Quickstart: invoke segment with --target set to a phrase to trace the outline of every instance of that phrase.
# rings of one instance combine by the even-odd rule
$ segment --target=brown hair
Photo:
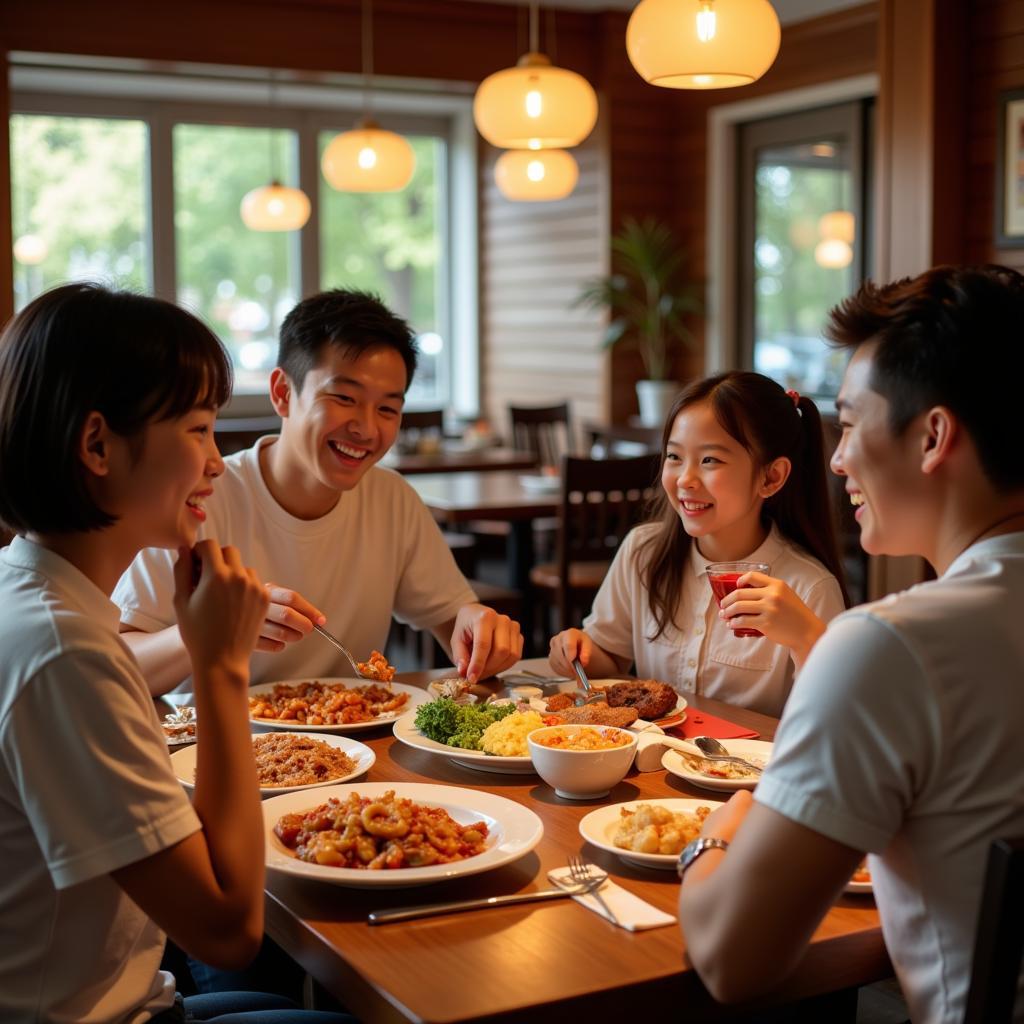
[[[789,459],[793,468],[784,486],[762,504],[762,518],[766,526],[774,522],[783,535],[815,557],[835,576],[848,602],[828,494],[823,434],[819,412],[812,400],[801,396],[797,403],[778,383],[760,374],[744,371],[732,371],[695,382],[680,393],[666,418],[662,438],[662,468],[673,425],[680,411],[706,400],[722,428],[750,454],[756,466],[762,467],[783,456]],[[678,514],[661,487],[653,499],[650,520],[659,525],[636,551],[641,580],[648,590],[649,606],[658,628],[651,640],[662,635],[675,616],[681,596],[692,538],[681,527]]]
[[[917,415],[936,405],[946,406],[958,417],[974,444],[983,470],[995,488],[1004,493],[1024,487],[1024,460],[1010,439],[1018,433],[1019,386],[1024,370],[1024,346],[1020,337],[1024,320],[1024,277],[1014,270],[997,265],[936,267],[915,277],[880,286],[869,281],[831,311],[826,336],[841,347],[856,348],[867,342],[878,342],[872,357],[871,388],[889,401],[889,426],[898,437]]]
[[[79,455],[80,436],[87,416],[97,410],[116,434],[140,442],[135,455],[141,454],[141,435],[149,422],[178,418],[197,406],[218,408],[230,397],[232,375],[229,359],[217,337],[195,317],[166,301],[82,283],[58,287],[36,298],[10,322],[0,337],[0,522],[17,532],[62,533],[103,529],[116,519],[94,502]]]

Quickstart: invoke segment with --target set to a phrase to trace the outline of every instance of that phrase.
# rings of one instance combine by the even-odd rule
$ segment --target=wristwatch
[[[677,875],[681,880],[686,872],[698,858],[705,852],[712,849],[719,849],[724,851],[728,849],[729,843],[724,839],[712,837],[698,837],[687,844],[680,853],[677,863]]]

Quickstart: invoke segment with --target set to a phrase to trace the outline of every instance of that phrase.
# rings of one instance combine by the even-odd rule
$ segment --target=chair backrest
[[[558,465],[563,456],[570,454],[573,449],[569,403],[565,402],[557,405],[538,407],[509,406],[512,446],[517,449],[533,453],[541,465]]]
[[[444,422],[444,409],[427,409],[425,410],[411,410],[403,411],[401,421],[400,430],[422,430],[435,428],[439,431],[443,430]]]
[[[571,603],[570,564],[576,562],[610,562],[627,533],[643,518],[655,488],[659,485],[660,454],[647,454],[635,457],[619,459],[597,459],[565,457],[562,463],[562,493],[557,544],[559,584],[558,609],[561,622],[568,623]]]
[[[990,848],[979,914],[969,989],[963,1022],[969,1024],[1010,1024],[1017,996],[1024,948],[1024,839],[995,840]]]

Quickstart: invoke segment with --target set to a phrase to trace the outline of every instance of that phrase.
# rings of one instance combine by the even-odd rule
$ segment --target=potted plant
[[[630,344],[638,350],[647,377],[636,383],[641,423],[660,427],[679,388],[679,382],[670,378],[673,360],[678,350],[692,343],[692,334],[685,322],[685,315],[699,313],[702,307],[697,286],[685,280],[682,271],[684,255],[669,227],[653,218],[637,221],[629,217],[612,239],[612,274],[587,282],[576,303],[592,308],[607,309],[611,318],[604,336],[605,345]]]

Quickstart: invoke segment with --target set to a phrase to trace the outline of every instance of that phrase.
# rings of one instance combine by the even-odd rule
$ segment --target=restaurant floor
[[[899,986],[895,979],[890,979],[871,986],[866,986],[860,989],[858,996],[857,1024],[906,1024],[910,1017]]]

